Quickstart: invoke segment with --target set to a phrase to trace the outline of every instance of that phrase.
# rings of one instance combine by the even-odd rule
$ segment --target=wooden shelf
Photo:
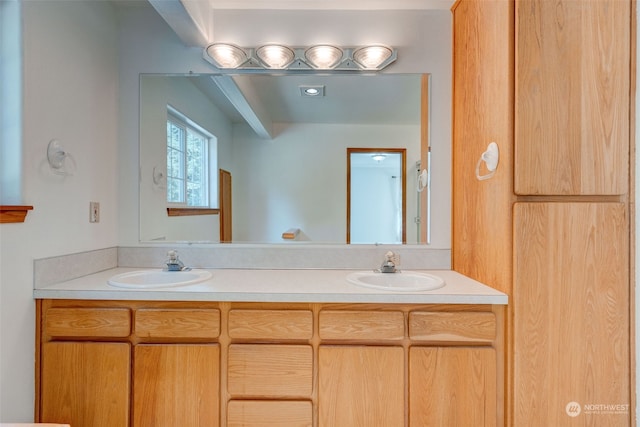
[[[33,209],[33,206],[15,205],[0,205],[0,223],[20,223],[24,222],[28,211]]]
[[[215,215],[219,214],[219,209],[203,208],[167,208],[167,212],[168,216],[182,216],[203,215]]]

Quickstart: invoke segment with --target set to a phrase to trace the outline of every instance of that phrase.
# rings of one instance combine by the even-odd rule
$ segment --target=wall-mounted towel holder
[[[54,139],[49,142],[47,149],[47,159],[52,171],[58,175],[69,176],[73,175],[77,167],[75,160],[68,151],[67,153],[58,140]],[[70,171],[65,159],[69,159],[72,164]]]
[[[491,142],[487,147],[486,151],[483,152],[478,161],[476,167],[476,178],[479,180],[486,180],[492,177],[495,173],[498,165],[499,159],[499,149],[497,143]],[[484,162],[489,173],[481,175],[480,170],[483,162]]]

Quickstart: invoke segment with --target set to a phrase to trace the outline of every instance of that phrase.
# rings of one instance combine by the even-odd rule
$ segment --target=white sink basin
[[[370,271],[350,273],[347,277],[347,281],[356,285],[372,288],[393,291],[401,291],[405,292],[412,291],[427,291],[437,289],[442,287],[446,284],[443,279],[432,274],[415,272],[382,273]]]
[[[158,269],[156,270],[141,270],[123,273],[113,276],[107,281],[108,285],[121,288],[132,288],[136,289],[151,288],[159,288],[183,286],[198,283],[207,280],[212,277],[212,273],[206,270],[196,269],[184,271],[167,271]]]

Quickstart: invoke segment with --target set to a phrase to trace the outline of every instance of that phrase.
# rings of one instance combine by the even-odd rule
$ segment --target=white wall
[[[178,216],[168,217],[166,211],[167,202],[166,177],[157,184],[153,180],[154,168],[165,171],[167,166],[166,133],[167,105],[170,105],[216,137],[215,148],[225,152],[232,143],[232,125],[228,118],[191,82],[186,78],[174,78],[158,75],[148,75],[141,78],[141,90],[142,94],[140,105],[140,120],[141,126],[140,143],[140,211],[145,220],[140,226],[140,237],[142,241],[159,240],[174,241],[178,240],[219,242],[219,215],[201,215],[185,217]],[[228,168],[226,158],[218,162],[217,151],[211,154],[210,173],[217,179],[217,167]],[[212,187],[213,191],[212,198],[217,201],[217,180]]]
[[[32,1],[22,2],[23,16],[23,203],[35,206],[23,224],[2,224],[0,230],[0,421],[33,421],[35,303],[33,299],[33,259],[117,245],[117,153],[118,74],[117,23],[111,6],[108,2]],[[46,151],[49,140],[56,138],[75,159],[78,166],[74,176],[60,176],[51,173],[46,162]],[[88,223],[90,201],[100,201],[101,221],[95,224]],[[17,141],[14,149],[20,149]]]
[[[420,158],[419,146],[420,126],[309,124],[292,124],[276,123],[274,127],[276,137],[268,142],[258,137],[245,125],[234,125],[233,164],[233,232],[234,240],[260,242],[282,242],[281,233],[290,228],[301,228],[300,240],[320,243],[325,242],[344,242],[346,238],[346,205],[347,147],[366,147],[407,148],[408,175],[407,180],[407,210],[412,220],[416,213],[415,177],[411,166]],[[407,221],[407,241],[416,240],[415,224]],[[449,241],[447,236],[441,236],[441,244],[446,245]]]

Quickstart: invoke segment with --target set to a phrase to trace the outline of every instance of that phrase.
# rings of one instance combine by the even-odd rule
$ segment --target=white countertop
[[[34,299],[142,300],[193,301],[273,302],[340,303],[396,303],[445,304],[491,304],[504,305],[508,303],[507,295],[481,283],[456,272],[448,270],[423,270],[428,273],[441,277],[446,282],[445,286],[435,290],[403,292],[382,290],[362,287],[350,283],[345,279],[349,273],[361,270],[317,270],[313,269],[293,270],[211,269],[212,277],[207,281],[187,286],[145,289],[125,289],[113,287],[106,283],[109,278],[116,274],[145,269],[141,268],[116,268],[40,288],[34,289]]]

